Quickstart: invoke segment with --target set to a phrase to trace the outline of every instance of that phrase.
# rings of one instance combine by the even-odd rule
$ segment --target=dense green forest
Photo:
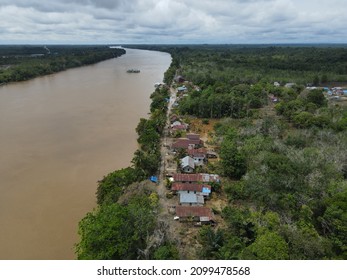
[[[91,64],[125,54],[125,50],[110,48],[107,46],[77,46],[51,45],[45,46],[20,46],[2,45],[0,48],[0,85],[6,83],[27,80],[39,76],[50,74],[72,68]]]
[[[321,89],[309,90],[305,88],[307,84],[318,85],[332,85],[347,82],[347,48],[340,47],[260,46],[205,46],[133,46],[135,47],[169,52],[173,58],[171,66],[165,74],[165,82],[170,84],[177,73],[189,81],[187,96],[180,100],[177,113],[186,117],[213,118],[218,120],[209,134],[208,142],[217,149],[221,160],[208,164],[209,171],[223,176],[219,195],[227,197],[227,205],[220,211],[214,211],[224,220],[215,227],[201,227],[195,239],[199,245],[195,257],[202,259],[347,259],[347,126],[347,106],[343,101],[337,102],[328,99]],[[167,89],[157,90],[152,95],[151,115],[150,119],[142,119],[137,127],[139,148],[135,153],[132,167],[116,171],[104,177],[99,183],[97,192],[98,208],[84,218],[80,223],[81,242],[77,245],[77,254],[79,259],[177,259],[179,249],[172,240],[164,239],[159,247],[150,249],[149,243],[158,226],[154,213],[158,206],[158,197],[148,181],[141,181],[157,171],[160,161],[159,143],[165,122]],[[296,83],[284,88],[286,82]]]
[[[333,45],[329,47],[309,46],[304,47],[294,46],[240,45],[219,45],[175,46],[164,45],[152,46],[140,45],[130,47],[142,48],[169,52],[174,58],[172,72],[179,68],[184,77],[188,80],[200,86],[204,89],[210,85],[224,87],[229,87],[244,83],[271,82],[277,81],[283,84],[289,82],[294,82],[299,84],[337,82],[345,82],[347,69],[347,48]]]

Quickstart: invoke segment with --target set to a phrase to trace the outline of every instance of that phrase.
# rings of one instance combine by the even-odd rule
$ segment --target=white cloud
[[[58,1],[24,0],[0,0],[0,43],[124,43],[276,43],[319,42],[342,42],[347,43],[347,32],[345,28],[347,21],[345,13],[347,6],[347,0],[323,0],[319,1],[307,0],[206,0],[117,0],[62,0]]]

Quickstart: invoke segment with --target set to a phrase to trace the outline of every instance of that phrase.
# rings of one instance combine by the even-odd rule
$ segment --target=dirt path
[[[161,144],[161,156],[162,160],[160,169],[159,184],[157,190],[159,197],[160,210],[158,214],[158,218],[159,222],[163,222],[167,228],[167,234],[169,239],[179,243],[179,239],[176,233],[177,225],[176,221],[173,219],[173,215],[168,212],[169,206],[175,205],[175,199],[167,199],[166,195],[168,191],[166,187],[166,178],[165,174],[168,163],[169,147],[168,143],[169,139],[169,132],[168,128],[170,124],[169,118],[170,112],[171,114],[172,107],[176,100],[177,95],[176,94],[176,90],[170,87],[170,100],[168,104],[167,119],[167,123],[165,127],[163,136]]]
[[[162,230],[165,230],[166,238],[175,244],[179,251],[179,255],[180,259],[196,259],[195,250],[197,240],[194,238],[197,234],[198,228],[193,227],[189,224],[185,223],[181,223],[173,219],[175,214],[169,213],[168,209],[173,206],[178,204],[178,196],[169,199],[165,196],[169,192],[166,186],[166,172],[173,167],[172,158],[174,157],[170,154],[170,150],[169,148],[173,140],[169,135],[169,130],[170,122],[169,117],[171,113],[173,105],[176,101],[177,94],[175,88],[170,88],[170,100],[168,104],[167,118],[167,122],[162,139],[161,148],[161,154],[162,160],[160,170],[159,183],[157,189],[159,200],[160,209],[158,213],[158,223]]]

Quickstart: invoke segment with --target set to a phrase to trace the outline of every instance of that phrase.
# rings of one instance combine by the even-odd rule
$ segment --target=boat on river
[[[140,73],[140,70],[138,69],[129,69],[128,68],[127,73]]]

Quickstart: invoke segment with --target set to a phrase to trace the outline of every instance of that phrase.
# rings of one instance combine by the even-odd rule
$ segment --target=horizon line
[[[244,45],[242,46],[253,45],[264,45],[268,46],[275,45],[347,45],[347,41],[346,43],[330,43],[332,42],[326,43],[319,42],[305,43],[121,43],[123,44],[117,43],[79,43],[75,42],[77,43],[0,43],[0,46],[12,46],[16,45],[20,46],[27,45],[35,46],[48,45],[93,45],[116,46],[120,46],[147,45],[159,45],[163,46],[178,45],[197,45],[202,46],[206,45],[235,46]]]

